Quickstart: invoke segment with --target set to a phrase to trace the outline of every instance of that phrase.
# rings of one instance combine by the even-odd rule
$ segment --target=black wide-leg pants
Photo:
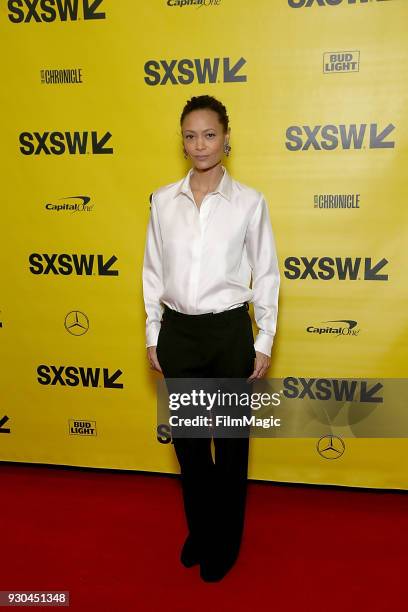
[[[211,437],[172,438],[180,468],[184,507],[189,534],[205,558],[223,559],[227,562],[234,561],[238,555],[243,531],[246,499],[249,437],[214,437],[214,462],[211,451]],[[255,353],[251,320],[248,311],[248,303],[241,307],[215,314],[187,315],[172,310],[165,306],[157,347],[157,354],[165,379],[184,378],[238,378],[245,379],[253,372]]]

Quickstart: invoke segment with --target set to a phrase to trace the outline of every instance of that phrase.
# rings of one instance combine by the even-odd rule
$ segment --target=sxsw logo
[[[388,264],[388,260],[384,258],[374,263],[371,257],[365,257],[363,261],[361,257],[332,257],[328,256],[320,257],[300,257],[292,256],[285,259],[285,269],[284,274],[287,279],[292,280],[302,280],[310,278],[312,280],[333,280],[331,279],[343,280],[388,281],[388,274],[383,274],[383,268]]]
[[[235,61],[228,57],[220,58],[215,58],[193,59],[151,60],[147,61],[144,66],[146,84],[151,86],[168,84],[177,85],[187,85],[194,82],[201,83],[213,83],[222,82],[226,83],[247,82],[247,75],[240,73],[242,67],[246,64],[246,60],[242,57]]]
[[[96,131],[87,132],[89,131],[58,132],[21,132],[19,136],[20,147],[20,152],[24,155],[39,155],[43,153],[46,155],[59,155],[68,154],[73,155],[78,154],[82,155],[89,154],[97,155],[102,154],[113,154],[113,148],[105,146],[112,136],[111,132],[106,132],[99,137]]]
[[[68,276],[66,275],[89,276],[93,275],[104,276],[119,276],[118,270],[111,269],[113,265],[117,262],[117,257],[113,255],[107,260],[102,254],[59,254],[33,253],[29,255],[29,268],[30,272],[36,275],[48,275],[50,274]]]
[[[286,131],[286,148],[290,151],[309,150],[309,148],[316,150],[333,150],[339,148],[346,150],[353,149],[361,149],[367,147],[371,149],[382,148],[395,148],[395,141],[386,139],[396,127],[391,123],[382,128],[376,123],[369,124],[341,124],[337,125],[333,124],[310,126],[305,125],[301,126],[293,125],[288,127]]]
[[[383,397],[379,394],[383,388],[382,383],[364,380],[317,378],[308,378],[286,377],[283,382],[284,389],[283,393],[286,398],[291,399],[306,399],[325,401],[333,400],[345,402],[383,403]]]
[[[65,387],[73,387],[96,388],[101,387],[105,388],[120,389],[124,388],[122,383],[116,381],[123,373],[119,368],[114,372],[110,373],[108,368],[95,367],[97,368],[69,365],[71,366],[59,366],[42,364],[37,367],[37,380],[39,384],[46,386],[54,386],[59,385]]]
[[[9,421],[9,417],[6,415],[2,415],[4,416],[0,417],[0,433],[8,434],[10,433],[10,429],[8,426],[6,427],[3,426]]]
[[[289,7],[294,8],[310,7],[314,5],[319,6],[336,6],[342,4],[356,5],[357,4],[366,4],[373,1],[373,0],[288,0]],[[381,2],[388,1],[390,0],[374,0],[376,2]]]
[[[8,0],[9,20],[13,23],[27,23],[32,21],[38,23],[59,21],[63,22],[67,21],[90,20],[105,19],[105,13],[97,10],[104,0]]]

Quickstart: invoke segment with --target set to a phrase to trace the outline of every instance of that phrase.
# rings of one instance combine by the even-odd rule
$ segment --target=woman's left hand
[[[249,383],[253,380],[262,378],[265,374],[270,365],[270,357],[262,352],[256,351],[256,354],[254,370],[253,372],[247,380]]]

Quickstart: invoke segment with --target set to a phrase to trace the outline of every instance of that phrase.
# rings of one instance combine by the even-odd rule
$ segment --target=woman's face
[[[184,148],[188,155],[192,159],[194,166],[198,169],[203,169],[210,168],[220,162],[224,153],[224,143],[228,143],[229,134],[224,133],[223,126],[219,120],[218,115],[215,111],[208,109],[199,109],[189,112],[184,119],[182,126],[182,132]]]

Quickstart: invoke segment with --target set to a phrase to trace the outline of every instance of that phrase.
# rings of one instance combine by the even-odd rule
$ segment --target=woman
[[[192,167],[183,179],[157,189],[151,196],[151,211],[147,234],[143,271],[143,287],[146,312],[146,348],[151,368],[163,373],[166,378],[214,377],[245,378],[250,382],[263,377],[268,369],[277,320],[280,278],[274,239],[264,194],[233,179],[222,164],[223,155],[228,156],[231,150],[229,121],[225,105],[211,96],[203,95],[189,99],[181,113],[180,124],[185,158],[191,161]],[[172,438],[180,467],[184,506],[189,533],[181,550],[181,561],[187,568],[199,563],[201,579],[211,582],[221,580],[237,560],[243,529],[247,480],[248,438],[223,438],[214,436],[215,463],[211,451],[211,438]],[[254,342],[247,302],[253,302],[255,318],[259,331]]]

